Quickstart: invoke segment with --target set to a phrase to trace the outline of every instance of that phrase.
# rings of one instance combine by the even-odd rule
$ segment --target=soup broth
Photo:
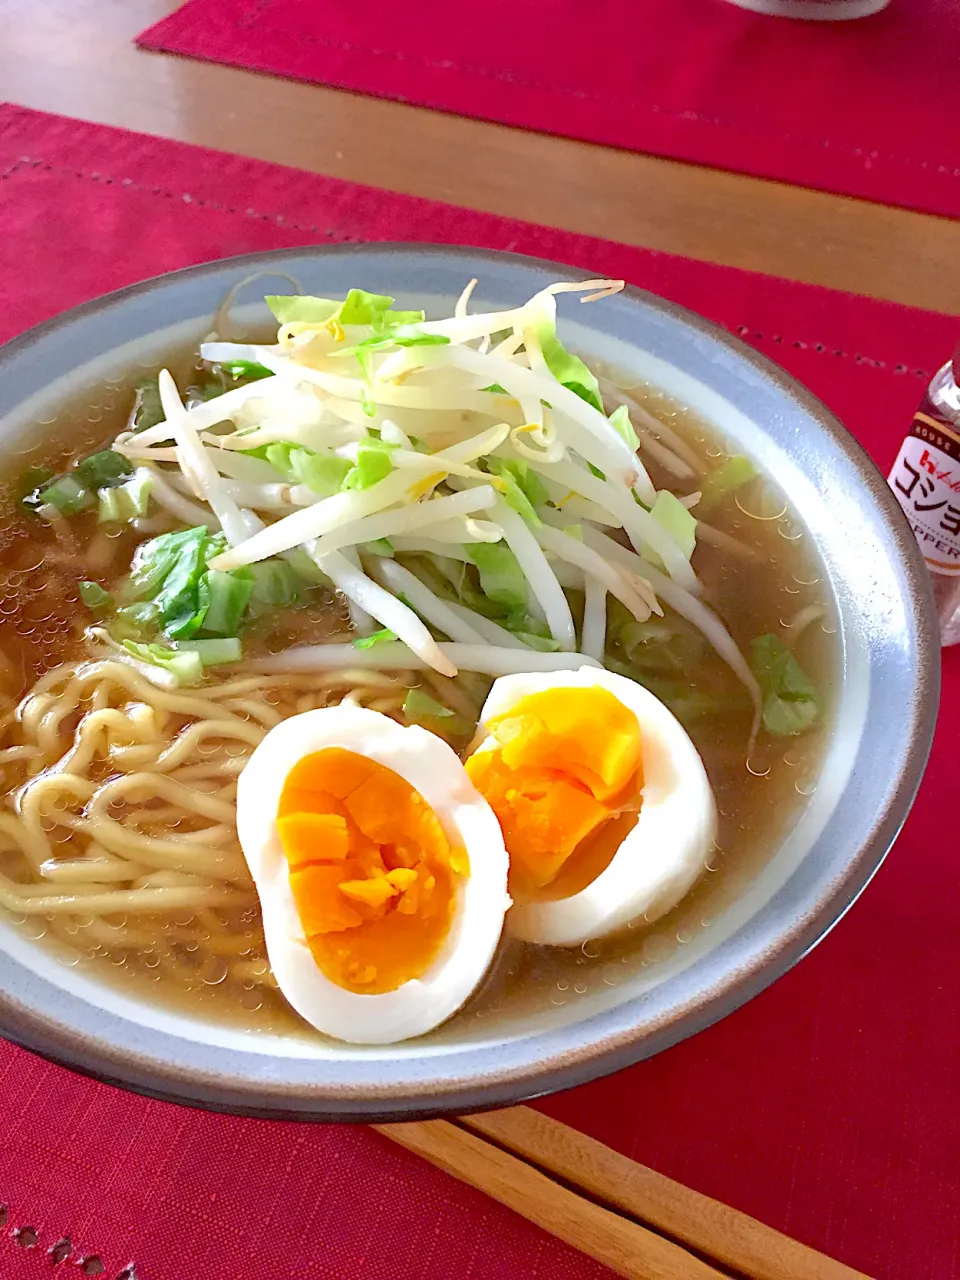
[[[70,398],[52,421],[37,423],[28,449],[9,460],[0,505],[0,681],[4,711],[0,758],[0,874],[31,897],[58,893],[56,874],[37,889],[36,862],[98,859],[104,875],[122,877],[114,856],[147,850],[156,886],[176,891],[178,872],[162,872],[164,841],[191,842],[214,865],[226,867],[237,893],[160,914],[114,906],[103,885],[50,912],[6,914],[26,936],[54,949],[62,960],[139,997],[255,1032],[316,1035],[288,1006],[270,973],[258,902],[246,879],[232,818],[237,776],[257,743],[276,722],[302,711],[335,704],[345,696],[402,721],[405,692],[416,685],[454,710],[451,744],[464,751],[491,680],[464,672],[454,682],[434,672],[248,673],[213,669],[196,688],[156,691],[132,665],[124,681],[97,678],[88,632],[98,621],[81,599],[80,582],[111,582],[127,571],[138,543],[185,524],[162,512],[127,525],[100,524],[92,511],[44,520],[19,501],[39,474],[62,472],[72,461],[107,446],[124,428],[139,371],[129,379]],[[756,636],[781,636],[820,693],[818,721],[800,735],[781,737],[762,731],[751,746],[753,704],[735,675],[699,632],[668,608],[628,642],[630,627],[612,628],[608,664],[645,684],[676,712],[702,757],[720,811],[718,840],[694,889],[667,916],[573,948],[539,947],[503,939],[492,971],[456,1019],[471,1019],[480,1036],[493,1019],[533,1019],[659,964],[703,933],[754,878],[815,789],[839,661],[834,604],[814,547],[782,494],[764,477],[755,477],[710,509],[691,560],[710,605],[744,653]],[[660,440],[641,434],[641,454],[655,486],[690,494],[737,449],[713,428],[649,384],[633,384],[614,370],[600,378],[608,411],[623,397],[664,424]],[[299,602],[256,618],[243,637],[245,658],[351,635],[351,614],[343,597],[322,585],[310,588]],[[210,374],[182,349],[166,360],[182,389]],[[416,570],[423,557],[398,552],[397,560]],[[574,616],[583,610],[582,592],[569,588]],[[96,746],[99,732],[113,736],[111,754]],[[686,479],[677,481],[676,458],[684,460]]]

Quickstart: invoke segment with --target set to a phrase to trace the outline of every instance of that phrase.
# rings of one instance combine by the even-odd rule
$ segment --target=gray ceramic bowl
[[[805,390],[775,366],[708,322],[650,295],[630,289],[598,306],[565,312],[565,335],[577,349],[653,381],[719,425],[788,491],[824,562],[839,614],[843,667],[831,738],[816,790],[757,875],[711,927],[657,966],[532,1019],[455,1020],[436,1036],[386,1049],[359,1049],[304,1039],[249,1035],[141,1003],[62,964],[0,919],[0,1030],[9,1039],[83,1072],[155,1096],[219,1110],[300,1119],[387,1119],[499,1105],[580,1083],[652,1055],[729,1013],[783,974],[837,922],[877,870],[908,812],[926,761],[937,707],[939,648],[926,574],[913,539],[880,474],[837,420]],[[207,330],[228,287],[257,269],[291,273],[309,291],[333,297],[358,284],[395,295],[403,305],[449,305],[472,275],[481,279],[474,306],[515,306],[551,280],[580,276],[567,268],[516,256],[442,247],[378,245],[278,252],[192,268],[109,295],[28,332],[0,351],[0,441],[9,451],[52,401]]]

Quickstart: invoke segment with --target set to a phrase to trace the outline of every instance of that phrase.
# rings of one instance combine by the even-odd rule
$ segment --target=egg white
[[[379,713],[348,704],[292,716],[270,730],[239,777],[237,796],[238,835],[260,899],[269,962],[282,994],[302,1017],[326,1035],[357,1044],[385,1044],[424,1034],[454,1014],[482,979],[495,953],[509,901],[506,889],[508,862],[500,827],[490,807],[473,786],[456,754],[442,739],[417,726],[405,727]],[[434,810],[450,842],[465,849],[470,863],[470,876],[460,881],[450,930],[438,956],[422,977],[383,994],[357,994],[329,980],[317,965],[310,950],[290,886],[289,869],[277,832],[276,815],[286,778],[300,758],[328,747],[342,747],[388,767],[408,781]]]
[[[496,680],[481,712],[480,733],[490,721],[506,713],[523,697],[561,687],[603,687],[636,715],[640,727],[643,780],[641,808],[636,822],[605,869],[585,889],[564,899],[514,904],[507,915],[506,930],[512,936],[534,944],[571,946],[618,931],[640,917],[650,923],[666,913],[684,897],[699,876],[716,839],[717,817],[715,800],[700,756],[681,724],[658,698],[636,682],[605,670],[585,667],[569,672],[513,674]],[[499,745],[493,737],[485,736],[476,750],[494,750]]]

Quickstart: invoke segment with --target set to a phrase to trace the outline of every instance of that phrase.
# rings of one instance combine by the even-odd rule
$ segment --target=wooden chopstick
[[[375,1126],[379,1132],[503,1203],[621,1275],[636,1280],[715,1280],[732,1276],[747,1280],[870,1280],[861,1273],[725,1205],[633,1161],[585,1135],[530,1108],[521,1106],[450,1121],[439,1120]]]
[[[691,1255],[686,1249],[560,1185],[534,1167],[457,1124],[442,1119],[374,1126],[380,1133],[482,1191],[629,1280],[728,1280],[728,1275]]]

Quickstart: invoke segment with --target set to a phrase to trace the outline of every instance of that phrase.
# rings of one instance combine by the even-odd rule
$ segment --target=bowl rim
[[[711,320],[644,289],[627,284],[623,296],[695,330],[756,371],[809,416],[846,456],[877,506],[902,563],[917,636],[917,664],[903,768],[860,843],[859,852],[827,889],[743,968],[729,970],[657,1021],[611,1034],[580,1035],[578,1048],[440,1083],[429,1076],[398,1091],[381,1087],[308,1086],[197,1070],[137,1049],[120,1049],[113,1042],[26,1007],[0,987],[0,1034],[14,1043],[81,1074],[155,1098],[209,1110],[261,1118],[376,1122],[477,1111],[526,1100],[582,1084],[645,1059],[708,1027],[747,1002],[788,971],[841,920],[877,872],[902,827],[922,779],[933,738],[939,695],[939,636],[929,576],[916,542],[885,480],[865,450],[830,410],[792,375]],[[551,272],[558,281],[592,279],[584,269],[546,259],[471,246],[376,240],[355,244],[297,246],[229,257],[164,273],[93,298],[38,324],[0,345],[0,367],[71,323],[182,280],[258,268],[296,256],[321,260],[382,253],[432,257],[450,255]],[[614,1011],[603,1011],[575,1025],[579,1030],[602,1022]],[[512,1044],[538,1039],[537,1032]],[[14,960],[0,956],[0,967]]]

